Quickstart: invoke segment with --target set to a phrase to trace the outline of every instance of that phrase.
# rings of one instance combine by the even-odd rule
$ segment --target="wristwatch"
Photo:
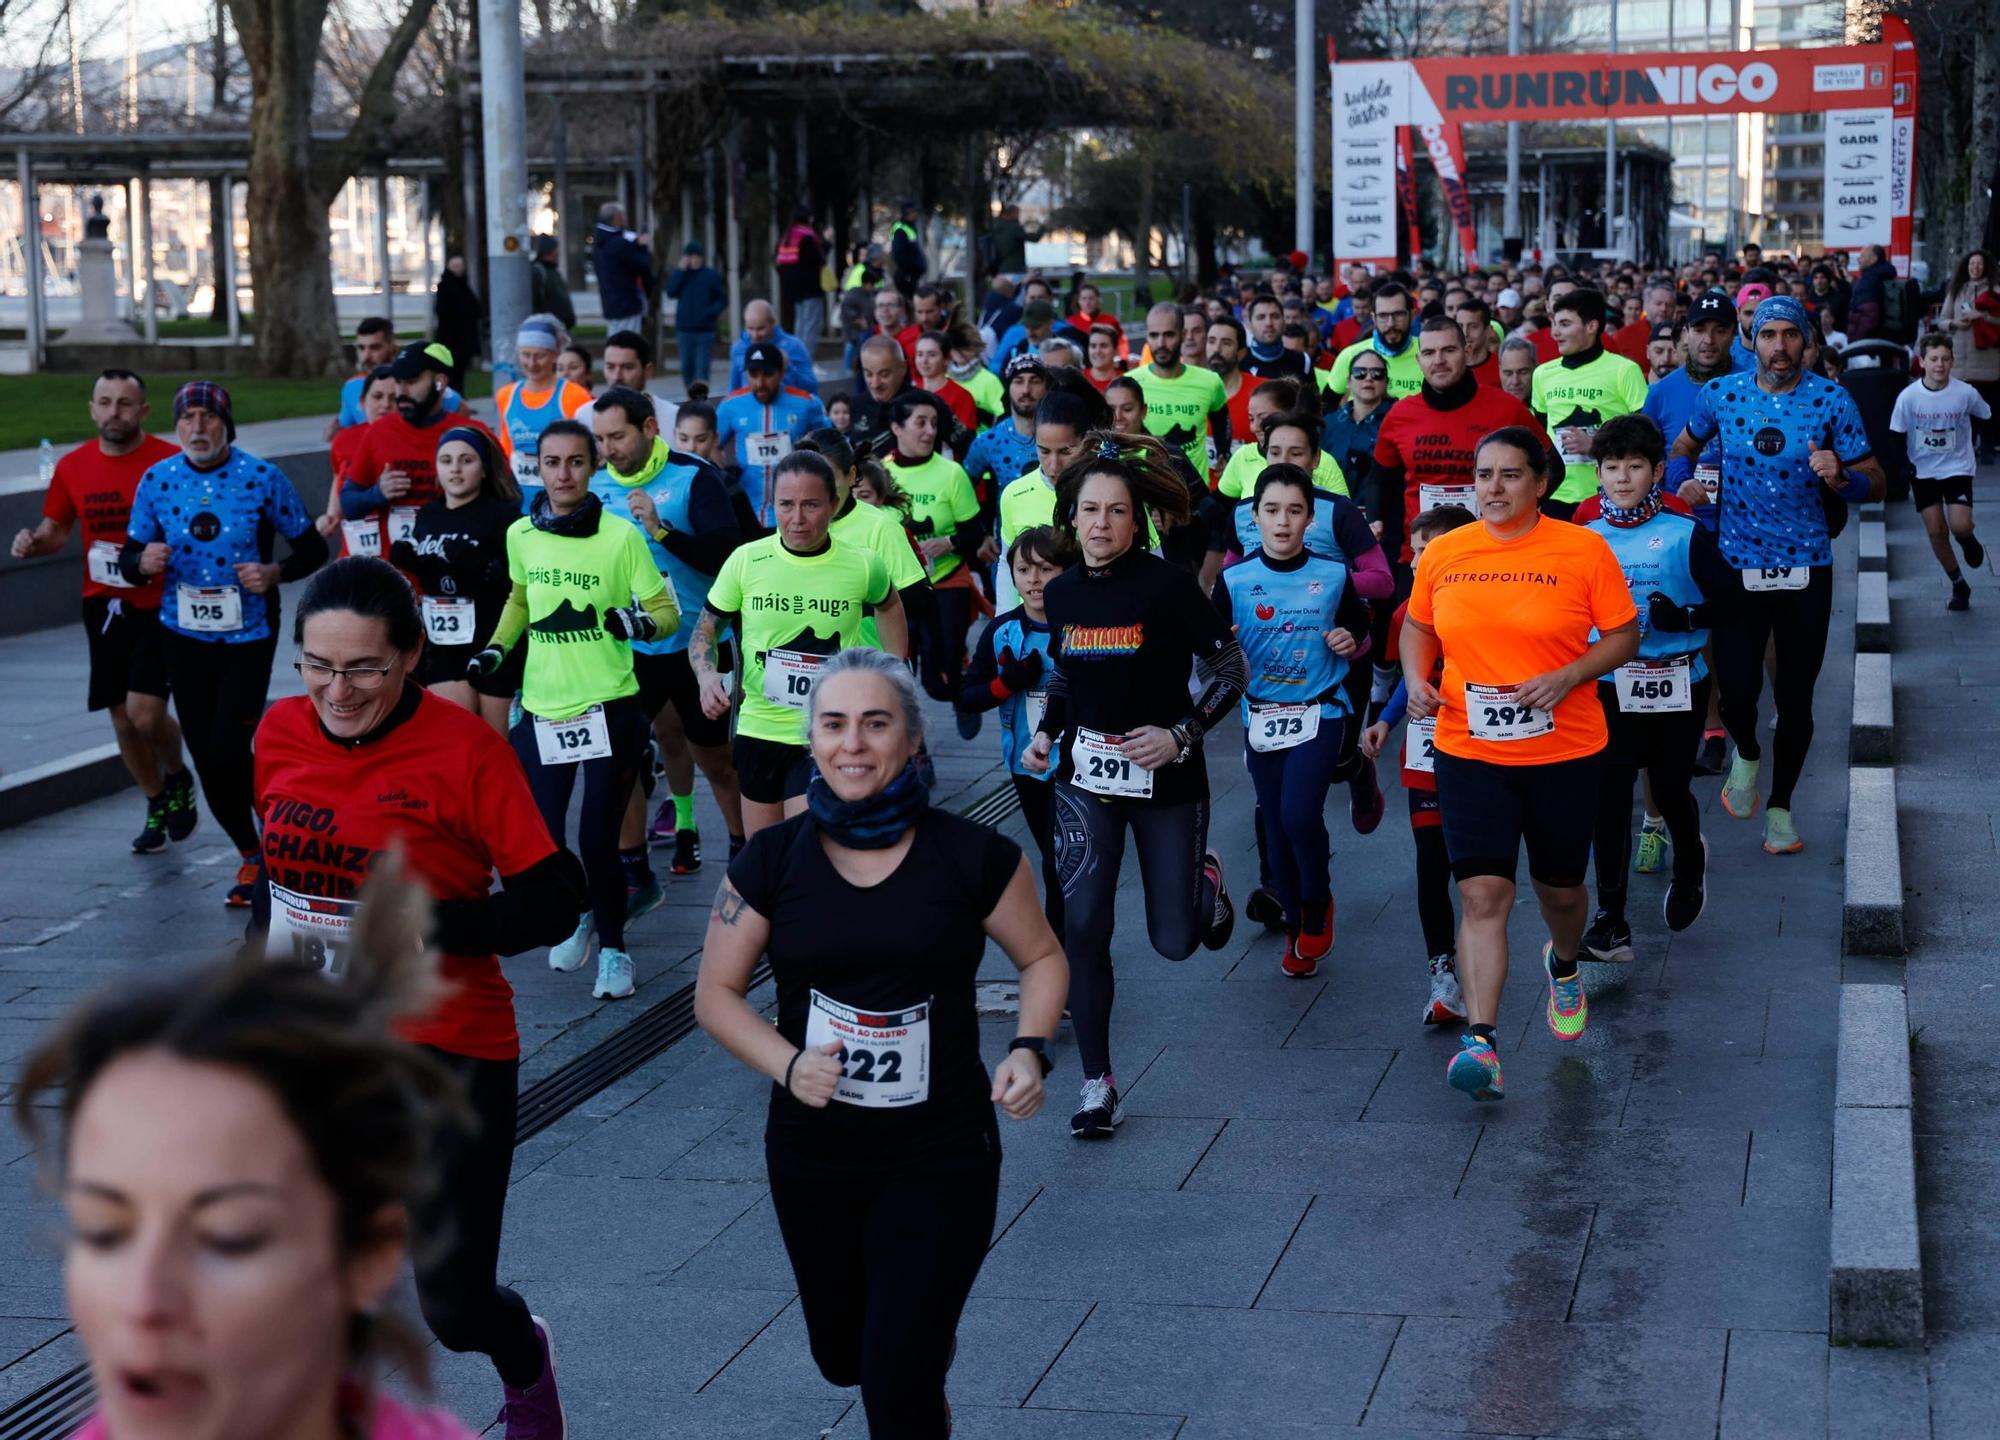
[[[1025,1049],[1035,1054],[1041,1064],[1042,1074],[1045,1078],[1055,1068],[1046,1055],[1046,1041],[1043,1037],[1027,1036],[1016,1036],[1010,1043],[1008,1050]]]

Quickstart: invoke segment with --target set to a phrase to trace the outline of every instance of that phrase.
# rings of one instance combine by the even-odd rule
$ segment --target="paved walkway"
[[[1115,954],[1121,977],[1113,1043],[1131,1117],[1112,1143],[1082,1148],[1065,1133],[1078,1071],[1064,1035],[1048,1112],[1002,1133],[1007,1152],[996,1240],[966,1316],[952,1388],[962,1438],[1286,1440],[1357,1427],[1392,1438],[1468,1433],[1584,1439],[1865,1435],[1881,1384],[1874,1355],[1827,1349],[1825,1284],[1853,586],[1849,538],[1817,714],[1821,738],[1797,800],[1806,852],[1775,859],[1700,786],[1712,848],[1710,911],[1694,930],[1669,938],[1656,910],[1662,878],[1634,880],[1635,963],[1586,966],[1593,1026],[1580,1044],[1557,1046],[1541,1022],[1533,905],[1520,908],[1502,1038],[1509,1099],[1478,1108],[1442,1084],[1455,1036],[1422,1029],[1423,963],[1401,798],[1376,836],[1359,840],[1333,805],[1340,942],[1317,980],[1281,978],[1276,939],[1242,927],[1228,948],[1174,966],[1149,952],[1129,875]],[[831,1389],[813,1371],[761,1174],[762,1083],[696,1035],[537,1136],[518,1156],[502,1271],[562,1335],[566,1400],[578,1434],[808,1438],[866,1433],[853,1393]],[[179,962],[227,939],[212,830],[183,853],[143,863],[122,854],[129,809],[114,800],[0,835],[0,1064],[8,1065],[79,992],[126,969]],[[75,1362],[41,1211],[21,1160],[0,1170],[0,1406]],[[513,963],[533,1078],[632,1013],[586,1003],[587,976],[555,976],[534,955]],[[654,998],[685,981],[714,876],[687,883],[637,929],[643,988]],[[1233,734],[1215,742],[1216,838],[1239,896],[1251,881],[1249,789]],[[484,1361],[440,1356],[441,1394],[466,1419],[485,1423],[498,1396]],[[970,747],[944,741],[949,787],[971,794],[996,777],[992,730]],[[990,1056],[1012,1031],[998,1018],[984,1025]]]

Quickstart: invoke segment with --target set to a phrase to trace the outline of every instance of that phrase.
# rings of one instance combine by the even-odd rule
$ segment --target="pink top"
[[[386,1396],[378,1394],[374,1399],[374,1418],[367,1440],[476,1440],[475,1434],[444,1411],[418,1411],[405,1408]],[[109,1440],[108,1432],[101,1417],[94,1414],[70,1440]]]

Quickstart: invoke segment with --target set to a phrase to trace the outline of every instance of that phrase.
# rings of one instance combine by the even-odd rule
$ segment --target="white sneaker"
[[[633,961],[629,954],[622,950],[606,947],[601,950],[598,957],[598,976],[593,991],[593,998],[606,999],[630,998],[634,994]]]
[[[1430,976],[1430,990],[1423,1014],[1423,1024],[1428,1025],[1462,1024],[1467,1014],[1461,987],[1454,970],[1447,968],[1436,968]]]
[[[549,955],[549,963],[552,970],[563,973],[575,972],[588,961],[594,936],[594,917],[587,912],[581,916],[577,929],[569,939],[551,948]]]

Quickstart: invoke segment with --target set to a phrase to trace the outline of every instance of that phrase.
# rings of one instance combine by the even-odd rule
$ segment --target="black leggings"
[[[1748,593],[1738,618],[1714,630],[1714,679],[1719,688],[1721,717],[1740,756],[1750,761],[1762,759],[1757,727],[1767,641],[1775,641],[1776,659],[1773,698],[1777,714],[1773,737],[1774,761],[1767,805],[1789,810],[1794,788],[1802,772],[1814,734],[1813,693],[1826,651],[1832,603],[1832,567],[1812,567],[1808,586],[1802,590]]]
[[[1456,955],[1456,920],[1452,897],[1455,888],[1443,830],[1438,824],[1413,829],[1416,853],[1417,905],[1427,956]]]
[[[814,1360],[825,1379],[838,1387],[860,1386],[870,1434],[886,1440],[941,1440],[951,1432],[944,1390],[961,1313],[990,1243],[996,1211],[999,1164],[963,1173],[920,1175],[859,1173],[834,1183],[770,1172],[771,1199],[795,1276]]]
[[[1700,883],[1705,869],[1698,811],[1689,789],[1693,764],[1701,739],[1712,678],[1707,676],[1692,686],[1689,711],[1631,715],[1618,709],[1614,684],[1600,683],[1597,688],[1610,736],[1601,763],[1594,849],[1598,908],[1615,919],[1624,919],[1632,842],[1631,821],[1633,787],[1640,769],[1648,773],[1653,800],[1665,822],[1673,848],[1674,878],[1687,883]]]
[[[432,1147],[431,1187],[411,1203],[415,1283],[424,1320],[445,1349],[487,1354],[506,1384],[525,1389],[541,1378],[541,1349],[527,1305],[515,1292],[497,1283],[497,1266],[516,1129],[518,1060],[482,1060],[426,1047],[431,1057],[459,1077],[477,1124],[472,1129],[453,1123],[441,1130]]]
[[[922,677],[926,691],[934,699],[949,703],[955,701],[966,657],[966,639],[973,612],[973,593],[968,587],[958,585],[932,589],[932,611],[923,648],[925,661]]]
[[[254,854],[258,848],[254,801],[253,738],[265,708],[276,645],[275,636],[235,645],[163,632],[169,681],[187,746],[212,815],[241,854]]]
[[[1053,809],[1056,863],[1065,905],[1065,945],[1070,967],[1069,1007],[1085,1080],[1111,1074],[1109,1034],[1115,987],[1110,951],[1127,825],[1131,830],[1140,864],[1149,939],[1157,953],[1173,961],[1186,960],[1206,934],[1213,920],[1214,892],[1203,871],[1209,815],[1207,799],[1166,805],[1144,800],[1105,800],[1064,782],[1054,782]]]
[[[1015,774],[1011,779],[1020,802],[1026,824],[1038,847],[1042,862],[1041,870],[1045,899],[1045,914],[1058,939],[1062,938],[1064,907],[1061,887],[1057,876],[1051,819],[1053,782]]]
[[[583,790],[576,849],[584,865],[600,948],[625,949],[626,883],[617,840],[626,807],[650,733],[649,721],[636,695],[605,703],[604,714],[612,752],[611,757],[564,764],[542,764],[533,715],[525,712],[509,736],[528,778],[538,811],[558,844],[567,833],[567,813],[578,772],[582,772]]]

